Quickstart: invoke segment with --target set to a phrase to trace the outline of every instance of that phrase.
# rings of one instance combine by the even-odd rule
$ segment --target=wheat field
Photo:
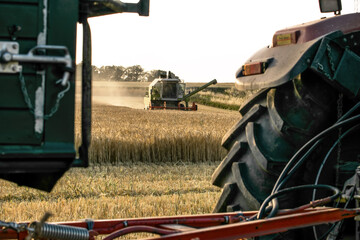
[[[214,162],[218,161],[225,155],[225,151],[221,146],[221,140],[226,131],[238,120],[239,115],[236,111],[216,110],[216,109],[192,112],[164,110],[147,111],[140,109],[132,109],[124,107],[119,107],[99,105],[95,104],[93,107],[92,141],[90,151],[90,161],[94,164],[103,164],[108,163],[112,164],[141,162],[150,163],[162,163],[169,162],[173,163],[184,162]],[[77,142],[80,143],[80,132],[78,128],[77,135]],[[80,125],[80,117],[75,121]]]
[[[210,185],[211,175],[226,153],[220,145],[222,137],[226,132],[240,117],[237,111],[222,110],[201,106],[197,112],[174,111],[165,110],[151,111],[93,103],[92,142],[90,150],[90,167],[86,169],[70,169],[58,182],[51,193],[47,193],[26,187],[19,187],[12,183],[0,179],[0,220],[18,222],[40,220],[44,213],[50,211],[53,215],[48,221],[69,221],[89,218],[96,219],[111,219],[210,213],[214,207],[220,195],[220,189]],[[79,106],[77,106],[75,136],[77,145],[81,143],[80,134],[80,119]]]
[[[222,136],[228,127],[235,121],[233,116],[238,116],[237,112],[209,109],[197,112],[159,111],[149,111],[94,104],[93,109],[93,140],[90,154],[91,158],[91,166],[86,169],[70,169],[59,181],[51,193],[47,193],[26,187],[19,187],[12,183],[0,179],[0,215],[2,221],[30,221],[39,220],[47,210],[52,212],[53,216],[49,221],[65,221],[89,218],[102,219],[124,218],[208,213],[212,211],[220,194],[220,190],[210,184],[211,175],[225,153],[220,146]],[[75,122],[79,125],[79,116]]]
[[[17,187],[15,184],[0,180],[0,215],[2,221],[29,221],[40,220],[46,211],[53,214],[49,221],[66,221],[90,218],[95,219],[111,219],[156,216],[163,216],[189,214],[195,214],[211,212],[219,195],[219,189],[210,185],[210,176],[217,164],[202,163],[200,164],[138,164],[118,166],[93,166],[87,169],[71,169],[59,181],[51,193],[47,193],[26,187]]]

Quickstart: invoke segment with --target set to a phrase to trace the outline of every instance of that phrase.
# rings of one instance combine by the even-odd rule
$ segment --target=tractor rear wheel
[[[265,198],[269,196],[279,175],[287,163],[296,152],[300,148],[314,136],[334,124],[341,114],[350,108],[354,102],[320,79],[317,75],[310,71],[306,71],[288,83],[271,89],[265,89],[257,93],[240,108],[241,119],[223,136],[222,146],[229,151],[212,175],[212,184],[222,188],[222,193],[215,207],[214,212],[258,210]],[[346,129],[338,129],[338,132],[332,133],[323,140],[320,146],[308,156],[308,161],[300,167],[286,185],[287,187],[314,183],[325,155],[329,154],[329,159],[321,172],[319,183],[335,186],[341,190],[347,180],[353,176],[358,165],[360,153],[358,145],[360,138],[359,130],[351,131],[336,147],[335,151],[329,150],[340,136]],[[310,239],[316,231],[320,236],[329,234],[329,226],[323,225],[313,229],[291,231],[283,234],[270,236],[264,239]],[[280,208],[292,208],[307,203],[312,200],[312,192],[290,194],[279,199]],[[327,196],[325,192],[317,191],[317,197]]]
[[[275,183],[284,166],[299,148],[315,135],[335,122],[337,117],[336,109],[337,92],[323,81],[319,81],[317,76],[311,72],[306,72],[292,81],[278,87],[260,91],[256,94],[240,108],[241,119],[225,134],[221,145],[229,151],[213,174],[211,183],[224,189],[213,212],[220,212],[244,210],[257,210],[266,197],[270,194]]]

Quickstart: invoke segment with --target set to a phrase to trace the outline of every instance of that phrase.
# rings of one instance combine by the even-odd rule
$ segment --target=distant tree
[[[134,65],[134,66],[127,67],[125,71],[123,80],[126,81],[140,81],[144,79],[143,74],[144,76],[144,69],[139,65]]]
[[[92,78],[95,80],[99,80],[100,76],[100,73],[99,68],[93,65],[92,68]]]
[[[126,68],[122,66],[117,66],[114,70],[114,72],[112,78],[113,79],[116,81],[123,81],[124,73],[125,75]]]
[[[94,80],[98,80],[98,79],[100,75],[100,73],[99,68],[93,65],[92,68],[92,77]],[[76,66],[76,78],[77,80],[81,80],[82,72],[82,63],[78,63]]]
[[[158,78],[159,78],[159,71],[162,71],[160,70],[153,70],[146,72],[145,76],[146,80],[146,81],[151,82],[155,79]]]
[[[159,78],[159,72],[162,70],[155,70],[145,71],[140,65],[136,65],[128,67],[118,66],[113,65],[111,66],[103,66],[99,67],[92,65],[92,76],[93,80],[116,81],[149,82],[153,81],[155,78]],[[81,79],[82,63],[76,64],[76,77],[79,81]],[[166,72],[165,70],[161,72]]]
[[[102,79],[108,81],[112,81],[114,77],[113,77],[116,67],[116,66],[112,65],[114,66],[101,66],[99,69],[99,74]]]

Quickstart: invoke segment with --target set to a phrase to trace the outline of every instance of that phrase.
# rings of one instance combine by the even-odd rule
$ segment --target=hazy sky
[[[273,33],[277,30],[301,23],[318,19],[324,16],[332,16],[332,14],[321,14],[318,5],[318,0],[165,0],[150,0],[150,17],[141,17],[136,14],[125,13],[93,18],[89,20],[92,31],[93,51],[93,64],[97,66],[108,65],[119,65],[123,66],[140,65],[147,71],[154,69],[170,70],[187,82],[202,82],[209,81],[215,78],[221,82],[233,82],[235,78],[235,72],[255,51],[271,43]],[[343,0],[343,14],[354,11],[354,0]],[[78,27],[78,39],[82,39],[81,32],[81,27]],[[77,52],[77,62],[81,61],[81,52]],[[82,46],[78,46],[79,51]]]

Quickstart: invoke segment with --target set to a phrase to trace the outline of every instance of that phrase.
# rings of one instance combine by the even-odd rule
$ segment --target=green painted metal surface
[[[332,33],[323,38],[312,63],[311,68],[325,77],[323,78],[328,81],[332,85],[339,88],[350,97],[359,99],[360,81],[357,81],[360,77],[359,71],[356,70],[360,68],[360,60],[358,47],[358,43],[360,40],[360,32],[358,31],[347,34],[346,35],[339,31]]]
[[[31,185],[40,185],[41,189],[50,190],[56,181],[70,166],[76,155],[74,144],[74,123],[75,89],[74,74],[70,75],[70,88],[61,100],[57,110],[55,106],[58,98],[58,93],[67,88],[56,82],[64,75],[64,64],[55,64],[19,62],[22,67],[22,71],[13,73],[0,73],[0,177],[14,181],[20,184]],[[19,54],[25,55],[34,47],[40,45],[48,45],[65,46],[69,51],[73,62],[75,62],[76,32],[76,25],[78,20],[79,2],[75,0],[38,0],[6,1],[0,0],[0,42],[11,42],[19,44]],[[56,50],[41,50],[36,53],[37,55],[56,56],[62,56],[63,52]],[[37,180],[33,177],[40,174],[48,181]],[[27,184],[26,179],[34,179],[33,184]]]
[[[18,42],[20,46],[20,54],[25,54],[33,47],[41,44],[67,46],[73,59],[75,59],[76,23],[78,19],[78,2],[73,0],[51,1],[43,0],[33,1],[0,1],[0,20],[3,26],[0,30],[0,41],[11,41]],[[74,134],[73,130],[74,126],[74,78],[71,76],[71,86],[69,90],[61,101],[59,109],[53,116],[43,122],[44,126],[43,130],[37,132],[34,130],[35,124],[35,119],[24,100],[24,95],[22,91],[19,79],[19,74],[0,74],[0,81],[1,86],[0,95],[0,113],[1,123],[6,123],[0,125],[0,144],[28,144],[39,145],[46,141],[57,142],[73,142]],[[22,74],[24,78],[25,84],[31,102],[35,107],[35,92],[44,85],[45,89],[41,89],[44,100],[44,114],[46,115],[54,105],[56,101],[57,95],[63,87],[56,83],[63,73],[60,66],[23,63],[23,70]],[[45,72],[44,76],[41,72]]]
[[[91,72],[91,42],[90,29],[86,23],[88,17],[124,12],[136,12],[142,16],[149,16],[149,0],[141,0],[137,3],[125,3],[115,0],[94,2],[86,0],[0,0],[0,177],[17,183],[49,191],[64,172],[74,165],[84,167],[88,166],[88,147],[90,143],[91,103],[91,75],[84,73]],[[81,159],[76,159],[76,152],[74,147],[75,93],[74,68],[76,48],[76,28],[77,22],[81,22],[85,26],[84,43],[85,48],[84,59],[83,80],[83,95],[82,122],[82,135],[83,140],[79,153]]]

